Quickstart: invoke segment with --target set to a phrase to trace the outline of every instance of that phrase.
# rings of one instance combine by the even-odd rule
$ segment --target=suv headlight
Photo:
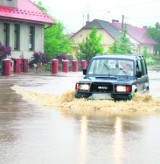
[[[76,88],[79,92],[79,90],[89,91],[90,87],[90,84],[82,84],[78,83],[76,86]]]
[[[121,92],[130,93],[131,91],[131,86],[127,86],[117,85],[116,88],[116,92]]]

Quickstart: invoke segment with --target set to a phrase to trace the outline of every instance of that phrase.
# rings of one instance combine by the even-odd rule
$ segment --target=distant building
[[[83,27],[77,32],[72,35],[71,38],[73,41],[74,42],[72,54],[75,55],[78,51],[78,44],[82,42],[89,34],[93,28],[94,27],[98,28],[97,29],[97,35],[102,35],[102,43],[105,53],[108,49],[108,47],[109,47],[113,44],[115,40],[118,41],[120,36],[121,36],[121,32],[115,28],[112,24],[106,21],[96,19],[92,21],[91,22],[87,21],[86,25]]]
[[[133,26],[129,24],[126,24],[125,27],[126,27],[128,36],[138,54],[142,54],[145,48],[150,54],[154,54],[154,46],[158,43],[152,39],[148,36],[147,37],[147,32],[146,27],[141,27],[143,28]],[[112,24],[116,29],[121,30],[122,24],[117,21],[114,21],[113,19]]]
[[[0,3],[0,41],[1,41],[3,45],[12,47],[12,57],[18,57],[22,56],[28,58],[30,58],[35,51],[44,51],[44,25],[48,25],[50,26],[55,24],[56,23],[38,8],[29,0],[1,0]]]
[[[87,21],[85,26],[81,28],[78,32],[75,33],[70,37],[73,41],[73,49],[72,53],[75,57],[75,55],[78,51],[78,44],[82,42],[88,35],[90,33],[94,26],[96,26],[97,30],[97,35],[102,35],[102,43],[104,50],[104,52],[107,52],[109,47],[113,45],[114,41],[119,41],[121,34],[121,23],[120,23],[116,20],[112,21],[112,23],[103,20],[95,19],[92,21],[91,22]],[[127,27],[128,37],[131,44],[137,52],[139,54],[141,54],[145,48],[147,49],[149,53],[153,54],[154,52],[154,45],[158,44],[157,43],[146,35],[146,29],[144,28],[140,28],[134,27],[130,25],[127,25]]]

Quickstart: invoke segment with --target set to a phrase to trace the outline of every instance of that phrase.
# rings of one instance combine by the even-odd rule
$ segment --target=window
[[[10,24],[6,23],[4,23],[4,44],[5,46],[9,46],[10,36]]]
[[[126,60],[115,58],[116,59],[108,58],[99,58],[101,59],[96,59],[92,60],[92,62],[90,66],[90,68],[88,68],[88,74],[92,75],[95,74],[99,74],[112,76],[121,75],[128,75],[133,76],[133,61],[131,60]]]
[[[29,50],[33,51],[35,48],[35,27],[34,26],[30,26],[29,37]]]
[[[19,24],[15,24],[14,27],[14,50],[19,50],[20,48],[20,25]]]
[[[142,71],[143,74],[142,66],[141,61],[142,60],[138,60],[137,63],[137,71]]]
[[[144,75],[148,74],[147,73],[147,68],[145,60],[142,60],[143,72]]]

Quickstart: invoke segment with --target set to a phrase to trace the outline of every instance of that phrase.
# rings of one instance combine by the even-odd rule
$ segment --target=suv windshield
[[[109,76],[124,75],[133,76],[134,72],[133,71],[133,62],[132,60],[120,59],[106,58],[103,58],[99,59],[94,59],[91,64],[88,70],[88,74],[90,75],[94,74],[95,75],[109,75]]]

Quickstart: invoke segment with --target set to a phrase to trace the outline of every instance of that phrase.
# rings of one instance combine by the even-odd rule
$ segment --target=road
[[[13,75],[9,77],[0,77],[0,164],[156,164],[160,163],[160,158],[159,154],[160,150],[160,144],[159,140],[160,136],[160,116],[158,111],[146,111],[138,113],[130,110],[128,114],[110,113],[105,114],[102,112],[94,111],[85,113],[84,109],[77,110],[78,106],[84,104],[83,108],[87,109],[88,107],[85,102],[81,101],[77,106],[75,110],[80,112],[74,112],[73,108],[71,113],[64,105],[63,110],[61,106],[47,105],[47,101],[51,98],[51,94],[59,95],[65,91],[74,89],[74,84],[82,76],[78,73],[71,73],[60,76],[43,76],[23,74],[19,75]],[[160,72],[154,71],[150,71],[150,93],[153,98],[160,99]],[[151,102],[150,102],[153,109],[155,104],[154,104],[152,100]],[[19,89],[19,94],[15,91]]]

